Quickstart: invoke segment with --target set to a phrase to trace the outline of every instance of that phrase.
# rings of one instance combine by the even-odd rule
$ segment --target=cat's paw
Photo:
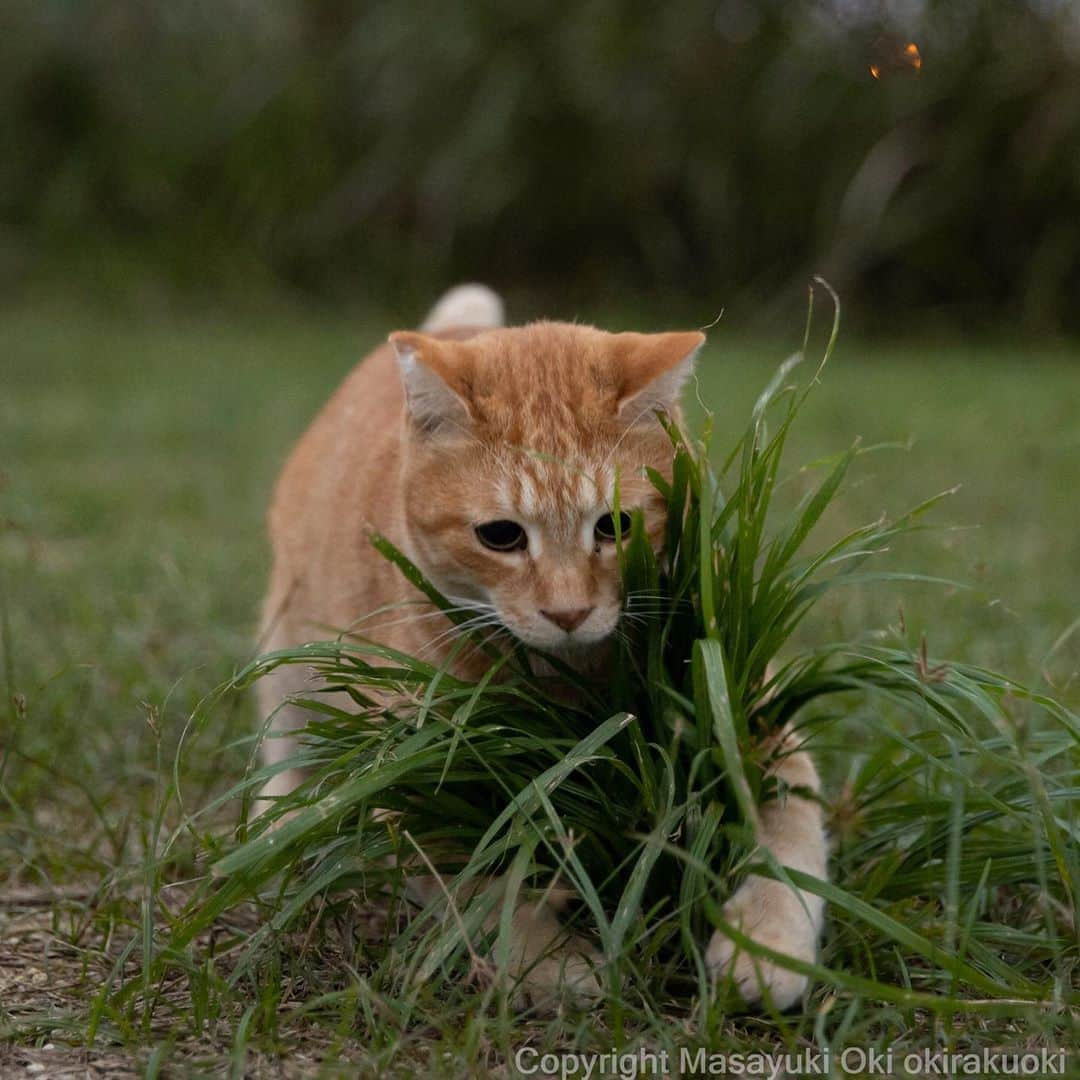
[[[519,974],[511,1000],[512,1006],[519,1011],[529,1010],[542,1015],[554,1015],[562,1004],[574,1008],[587,1008],[596,1002],[603,994],[598,972],[601,964],[601,956],[594,946],[583,938],[574,937],[553,947]]]
[[[820,926],[820,901],[815,897],[796,892],[782,882],[752,876],[739,888],[723,910],[724,920],[755,942],[776,952],[810,963],[815,959]],[[804,994],[808,981],[806,976],[783,967],[762,956],[754,956],[741,949],[719,929],[714,932],[705,959],[714,979],[720,983],[730,979],[745,1002],[753,1004],[766,998],[776,1009],[784,1010],[794,1005]]]

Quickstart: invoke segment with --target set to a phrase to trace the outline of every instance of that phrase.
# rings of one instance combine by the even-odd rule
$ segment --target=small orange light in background
[[[886,75],[901,74],[918,74],[922,67],[922,59],[920,51],[916,43],[904,40],[894,35],[885,34],[878,38],[872,49],[872,61],[868,66],[869,73],[877,81]]]

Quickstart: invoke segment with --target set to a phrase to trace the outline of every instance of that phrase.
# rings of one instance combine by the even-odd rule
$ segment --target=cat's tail
[[[492,289],[480,284],[463,284],[450,289],[436,303],[427,316],[421,327],[423,331],[436,332],[452,328],[492,328],[504,325],[504,307],[501,299]]]

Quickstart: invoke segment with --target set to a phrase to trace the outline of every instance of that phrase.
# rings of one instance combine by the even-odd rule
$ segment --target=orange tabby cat
[[[656,410],[679,418],[679,394],[705,337],[699,332],[651,334],[609,333],[585,326],[547,321],[504,329],[500,299],[482,286],[463,286],[445,295],[419,332],[395,332],[350,374],[296,446],[278,481],[269,517],[274,563],[264,620],[264,640],[272,650],[326,637],[391,604],[398,608],[363,622],[363,634],[396,648],[441,662],[455,642],[447,620],[432,609],[401,608],[420,597],[365,538],[373,528],[397,543],[447,597],[530,645],[559,655],[580,669],[600,667],[623,610],[610,504],[618,468],[622,507],[642,509],[649,534],[659,547],[665,508],[642,466],[670,475],[672,451]],[[553,903],[522,902],[515,916],[514,972],[522,999],[543,1005],[563,994],[582,998],[598,993],[597,956],[586,940],[565,938]],[[726,910],[727,919],[766,947],[812,960],[824,915],[821,899],[753,875],[738,888]],[[826,844],[820,807],[814,800],[793,793],[761,807],[759,840],[780,862],[823,878],[826,872]],[[706,953],[714,974],[731,975],[747,1000],[767,993],[778,1008],[793,1004],[805,986],[804,977],[740,952],[718,931]],[[816,793],[820,784],[813,763],[788,737],[788,750],[773,767],[786,786]],[[259,690],[266,715],[306,685],[307,672],[290,665],[264,679]],[[286,704],[274,717],[277,736],[263,741],[264,759],[280,764],[293,749],[281,733],[303,725],[303,715]],[[263,792],[264,801],[288,792],[301,778],[280,771]],[[459,674],[475,677],[483,671],[484,657],[476,650],[455,662]]]

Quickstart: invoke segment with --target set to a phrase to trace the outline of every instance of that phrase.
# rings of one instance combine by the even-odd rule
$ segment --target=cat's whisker
[[[677,598],[670,596],[670,594],[664,590],[658,589],[636,589],[626,594],[628,598],[637,598],[663,600],[667,602],[677,601],[684,602],[685,598],[681,597]]]
[[[476,616],[459,623],[452,623],[431,637],[426,643],[425,648],[429,649],[441,641],[467,632],[487,619],[487,616]]]
[[[470,641],[464,648],[462,652],[462,656],[472,656],[483,650],[489,642],[506,630],[503,626],[497,625],[489,634],[477,641]],[[481,627],[477,628],[477,630],[484,629]]]
[[[444,608],[435,607],[430,610],[415,613],[387,622],[379,622],[372,628],[381,631],[386,629],[424,620],[449,617],[458,614],[493,614],[495,610],[494,606],[488,602],[466,597],[448,595],[444,598],[451,602],[451,606]],[[348,632],[355,632],[358,627],[384,613],[389,609],[384,608],[381,612],[375,612],[354,622]],[[416,604],[430,605],[428,601],[415,601]]]
[[[464,597],[449,594],[444,597],[453,603],[461,610],[490,611],[494,611],[495,607],[492,603],[472,598]]]
[[[389,629],[396,629],[406,626],[411,626],[438,618],[446,618],[447,612],[437,610],[433,612],[420,613],[388,622],[374,622],[369,626],[363,625],[363,621],[350,627],[343,635],[347,637],[352,636],[367,638],[374,638]],[[454,613],[465,613],[471,609],[452,609]]]
[[[475,608],[462,606],[445,609],[437,609],[430,611],[420,612],[387,622],[375,622],[374,617],[370,615],[357,620],[345,632],[350,634],[355,633],[368,622],[374,622],[373,629],[384,630],[388,628],[404,625],[414,622],[448,616],[454,614],[460,614],[475,610]]]
[[[484,629],[489,626],[503,627],[501,622],[495,614],[484,613],[471,619],[452,625],[428,641],[421,651],[421,655],[428,653],[439,645],[471,632]]]
[[[661,595],[655,595],[631,594],[624,599],[624,607],[639,610],[653,609],[664,612],[674,611],[689,605],[689,601],[686,597],[674,598]]]
[[[481,641],[473,643],[469,649],[470,653],[474,654],[482,651],[493,641],[498,638],[501,633],[506,633],[509,637],[509,632],[505,627],[500,624],[489,634],[484,637]]]
[[[430,649],[442,642],[468,633],[473,630],[482,628],[491,624],[491,616],[478,616],[458,624],[451,625],[429,640],[425,646],[426,650]]]

